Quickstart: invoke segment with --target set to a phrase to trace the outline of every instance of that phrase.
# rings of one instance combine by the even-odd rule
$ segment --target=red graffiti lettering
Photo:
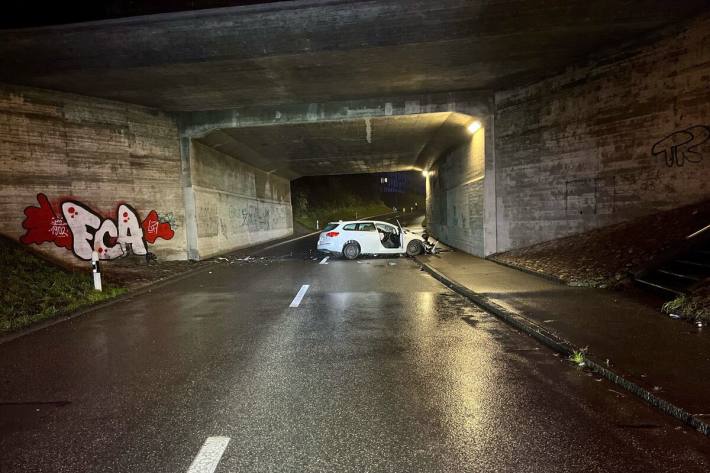
[[[73,240],[72,235],[64,218],[56,215],[46,195],[38,193],[37,198],[40,207],[31,206],[26,208],[24,212],[26,217],[22,224],[27,231],[19,240],[25,244],[40,244],[46,242],[54,242],[57,246],[72,249]]]
[[[150,211],[141,225],[136,210],[122,203],[116,211],[116,220],[106,219],[79,202],[66,200],[60,203],[61,214],[57,215],[45,194],[38,194],[37,199],[40,207],[27,207],[24,212],[26,217],[22,225],[27,231],[19,240],[25,244],[50,242],[70,250],[78,257],[84,260],[90,260],[92,251],[97,251],[101,259],[114,259],[130,253],[141,255],[148,255],[146,243],[153,244],[159,238],[170,240],[175,234],[169,222],[163,223],[155,210]]]
[[[158,215],[154,209],[148,215],[141,225],[144,231],[144,236],[145,240],[152,244],[158,237],[167,240],[173,239],[174,233],[169,223],[160,223]]]

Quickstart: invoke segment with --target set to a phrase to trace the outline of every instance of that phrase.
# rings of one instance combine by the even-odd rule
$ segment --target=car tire
[[[354,242],[348,242],[343,248],[342,254],[344,258],[349,260],[353,260],[357,258],[360,254],[360,248],[358,244]]]
[[[423,251],[423,246],[420,241],[416,240],[411,240],[407,245],[406,250],[406,254],[411,257],[416,256],[422,253]]]

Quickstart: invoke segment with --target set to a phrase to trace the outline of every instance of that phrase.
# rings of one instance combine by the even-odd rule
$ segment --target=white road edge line
[[[302,285],[302,286],[293,300],[290,305],[291,308],[298,307],[310,286],[308,285]]]
[[[187,473],[213,473],[216,469],[227,446],[230,441],[230,437],[224,437],[219,436],[215,437],[208,437],[190,466]]]
[[[325,257],[321,260],[319,264],[328,264],[327,262],[329,258],[329,256],[327,256]]]
[[[322,230],[317,230],[317,231],[307,234],[294,238],[281,242],[267,246],[258,250],[256,253],[257,254],[264,251],[278,247],[283,245],[315,235],[322,232]]]

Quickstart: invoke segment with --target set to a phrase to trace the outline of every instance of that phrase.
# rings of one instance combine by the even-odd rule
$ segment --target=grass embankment
[[[370,203],[363,203],[342,207],[333,207],[309,208],[300,212],[295,209],[294,217],[297,222],[310,229],[316,229],[316,222],[317,220],[321,229],[327,222],[342,220],[354,220],[360,218],[365,218],[392,212],[392,209],[379,202],[372,202]]]
[[[698,230],[703,223],[710,221],[710,200],[700,203],[585,232],[494,255],[492,259],[556,277],[573,286],[612,287],[624,283],[634,274],[638,274],[662,260],[668,251],[685,241],[686,236]]]
[[[622,289],[629,284],[635,274],[640,274],[667,259],[670,250],[684,244],[687,236],[695,232],[710,220],[710,200],[622,223],[494,255],[491,259],[555,277],[573,286],[614,287]],[[679,297],[663,305],[662,309],[665,313],[678,315],[686,319],[710,321],[710,280],[704,280],[690,294]]]
[[[19,329],[38,321],[50,318],[60,313],[72,311],[80,307],[109,299],[125,292],[124,288],[104,284],[104,292],[98,292],[93,289],[91,273],[67,271],[33,254],[12,240],[0,236],[0,258],[2,293],[0,297],[0,334]]]

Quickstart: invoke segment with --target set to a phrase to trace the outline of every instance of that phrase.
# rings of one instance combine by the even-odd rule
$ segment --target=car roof
[[[329,224],[335,224],[342,225],[356,223],[373,223],[377,224],[379,223],[393,226],[397,226],[396,225],[388,222],[372,220],[355,220],[353,221],[347,221],[329,222]]]

